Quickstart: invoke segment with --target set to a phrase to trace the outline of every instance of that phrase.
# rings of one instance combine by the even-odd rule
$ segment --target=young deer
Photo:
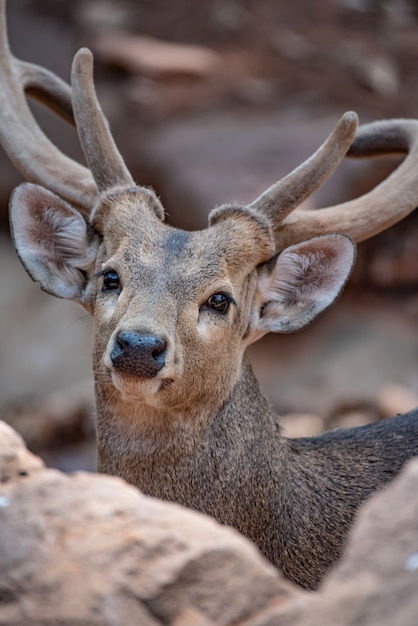
[[[247,206],[232,204],[216,208],[210,215],[208,229],[189,233],[164,224],[164,210],[152,190],[135,185],[115,145],[94,93],[91,52],[83,48],[74,58],[71,89],[47,70],[16,60],[10,53],[5,32],[4,4],[2,0],[0,116],[2,145],[29,182],[16,188],[10,205],[12,234],[18,254],[32,279],[52,295],[77,301],[94,316],[94,367],[97,409],[97,435],[100,471],[121,476],[148,494],[179,503],[208,514],[246,534],[288,578],[307,588],[314,588],[341,553],[356,510],[365,499],[396,475],[406,460],[418,453],[418,411],[365,427],[330,432],[319,437],[288,440],[281,433],[279,420],[262,394],[246,356],[246,347],[268,332],[291,332],[303,328],[337,298],[351,271],[355,256],[354,241],[365,239],[395,223],[414,209],[418,198],[418,121],[398,120],[370,124],[357,130],[356,114],[346,113],[320,149],[307,161]],[[358,156],[394,152],[409,153],[396,171],[368,195],[339,206],[308,212],[296,207],[336,169],[347,152]],[[64,157],[43,135],[26,105],[25,91],[71,120],[72,111],[90,171]]]

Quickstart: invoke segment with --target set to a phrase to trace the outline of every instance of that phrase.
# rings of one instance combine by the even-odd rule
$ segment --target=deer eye
[[[218,312],[223,313],[227,313],[230,303],[231,299],[227,295],[223,293],[214,293],[207,301],[206,306]]]
[[[103,276],[103,291],[111,291],[119,289],[120,285],[120,279],[118,274],[114,270],[110,270],[105,272]]]

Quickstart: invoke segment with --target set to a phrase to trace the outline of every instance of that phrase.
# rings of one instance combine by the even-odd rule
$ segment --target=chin
[[[154,406],[158,404],[158,397],[160,390],[164,385],[164,381],[160,379],[142,379],[138,377],[111,371],[111,377],[113,385],[120,394],[122,400],[131,403],[142,403],[154,405]]]

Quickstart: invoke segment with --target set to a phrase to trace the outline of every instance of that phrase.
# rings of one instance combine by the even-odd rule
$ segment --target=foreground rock
[[[357,626],[417,626],[418,617],[418,458],[408,464],[398,479],[373,498],[364,506],[354,527],[343,560],[329,576],[318,593],[310,596],[309,603],[289,608],[286,621],[279,610],[277,616],[255,621],[252,626],[316,626],[320,625]]]
[[[27,451],[20,436],[0,421],[0,626],[53,626],[139,625],[144,626],[316,626],[320,625],[360,626],[416,626],[418,611],[418,459],[411,461],[398,479],[369,501],[361,510],[343,558],[317,593],[305,593],[286,582],[264,560],[250,543],[234,531],[220,526],[208,518],[178,506],[147,497],[118,478],[81,473],[70,476],[45,468],[39,459]]]
[[[350,543],[343,561],[326,583],[310,609],[308,620],[306,615],[293,626],[312,626],[323,623],[337,623],[343,626],[362,624],[370,626],[412,626],[418,624],[418,459],[409,463],[399,478],[383,492],[377,495],[363,508],[357,524],[353,530]]]
[[[280,578],[275,570],[264,561],[253,546],[234,531],[224,528],[207,518],[177,506],[143,496],[139,491],[116,478],[80,473],[70,476],[44,468],[38,459],[26,451],[20,436],[0,422],[0,467],[2,481],[0,492],[0,624],[9,626],[33,624],[51,624],[88,626],[110,624],[153,626],[161,624],[194,625],[249,623],[259,612],[282,606],[302,594]]]

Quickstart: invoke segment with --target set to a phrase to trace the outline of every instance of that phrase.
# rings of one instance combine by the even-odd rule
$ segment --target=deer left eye
[[[208,308],[210,308],[218,312],[223,313],[227,312],[230,305],[230,298],[226,294],[220,293],[215,293],[208,299],[206,304]]]
[[[120,283],[120,279],[118,274],[114,271],[111,270],[106,272],[103,276],[103,289],[107,291],[110,291],[119,289]]]

